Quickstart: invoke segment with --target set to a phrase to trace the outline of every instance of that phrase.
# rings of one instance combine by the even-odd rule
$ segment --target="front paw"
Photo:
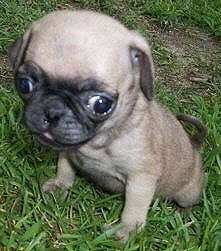
[[[123,228],[115,233],[115,238],[119,241],[123,243],[129,242],[127,241],[129,240],[131,231],[130,231],[125,227],[123,227]]]
[[[106,237],[113,237],[120,242],[125,243],[130,239],[130,236],[133,231],[136,230],[136,226],[134,229],[132,226],[126,226],[125,224],[121,223],[117,224],[114,224],[108,225],[104,227],[104,230]]]
[[[44,192],[48,193],[52,193],[55,192],[58,187],[57,181],[56,179],[52,179],[50,180],[49,180],[43,184],[42,188]]]
[[[60,189],[60,194],[61,200],[65,200],[68,194],[68,188],[60,184],[58,179],[54,178],[56,179],[51,179],[44,183],[42,187],[43,191],[46,193],[52,193],[56,192],[57,189]]]

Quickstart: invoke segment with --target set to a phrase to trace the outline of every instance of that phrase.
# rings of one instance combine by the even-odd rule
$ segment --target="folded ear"
[[[140,87],[142,91],[146,98],[150,101],[153,99],[154,93],[154,84],[153,86],[154,76],[153,63],[151,54],[149,46],[147,42],[143,37],[136,33],[134,33],[136,38],[134,42],[130,47],[130,56],[133,69],[134,68],[138,68],[140,76]]]
[[[21,65],[24,60],[25,56],[25,53],[27,49],[31,38],[31,34],[30,31],[27,31],[24,35],[16,40],[11,46],[8,51],[8,54],[9,62],[13,70],[16,71],[20,65]]]

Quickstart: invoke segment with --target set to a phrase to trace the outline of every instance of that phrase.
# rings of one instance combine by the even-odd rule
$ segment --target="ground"
[[[211,66],[206,72],[204,67],[201,65],[215,65],[215,67],[220,67],[221,43],[211,38],[206,34],[201,31],[193,30],[187,30],[174,28],[169,30],[163,31],[158,29],[155,33],[156,38],[164,44],[167,49],[171,51],[176,55],[178,60],[180,64],[179,71],[172,75],[167,73],[165,79],[165,74],[161,70],[159,66],[157,73],[162,81],[174,81],[174,84],[184,86],[182,85],[190,86],[196,83],[209,83],[212,77],[211,72],[212,71]]]

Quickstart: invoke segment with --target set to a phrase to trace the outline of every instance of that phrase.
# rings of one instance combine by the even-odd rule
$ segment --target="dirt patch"
[[[4,85],[10,83],[14,82],[13,81],[12,72],[9,66],[8,59],[6,53],[1,53],[0,56],[0,85]]]
[[[195,83],[201,83],[205,84],[214,81],[220,84],[220,79],[217,75],[221,70],[221,43],[214,40],[204,33],[200,31],[192,30],[172,29],[168,31],[155,30],[153,34],[156,39],[162,42],[167,49],[175,54],[180,65],[179,69],[173,73],[166,72],[162,67],[157,67],[156,71],[159,79],[163,82],[173,82],[174,85],[191,86]]]

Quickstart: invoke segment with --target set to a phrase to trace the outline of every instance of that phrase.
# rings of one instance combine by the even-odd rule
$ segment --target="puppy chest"
[[[99,179],[100,180],[104,177],[110,177],[118,180],[125,184],[126,180],[124,175],[118,171],[111,158],[105,154],[99,153],[93,154],[93,157],[91,156],[86,155],[81,153],[75,153],[70,156],[72,162],[74,166],[73,167],[85,177],[90,179],[96,183],[99,183]]]

